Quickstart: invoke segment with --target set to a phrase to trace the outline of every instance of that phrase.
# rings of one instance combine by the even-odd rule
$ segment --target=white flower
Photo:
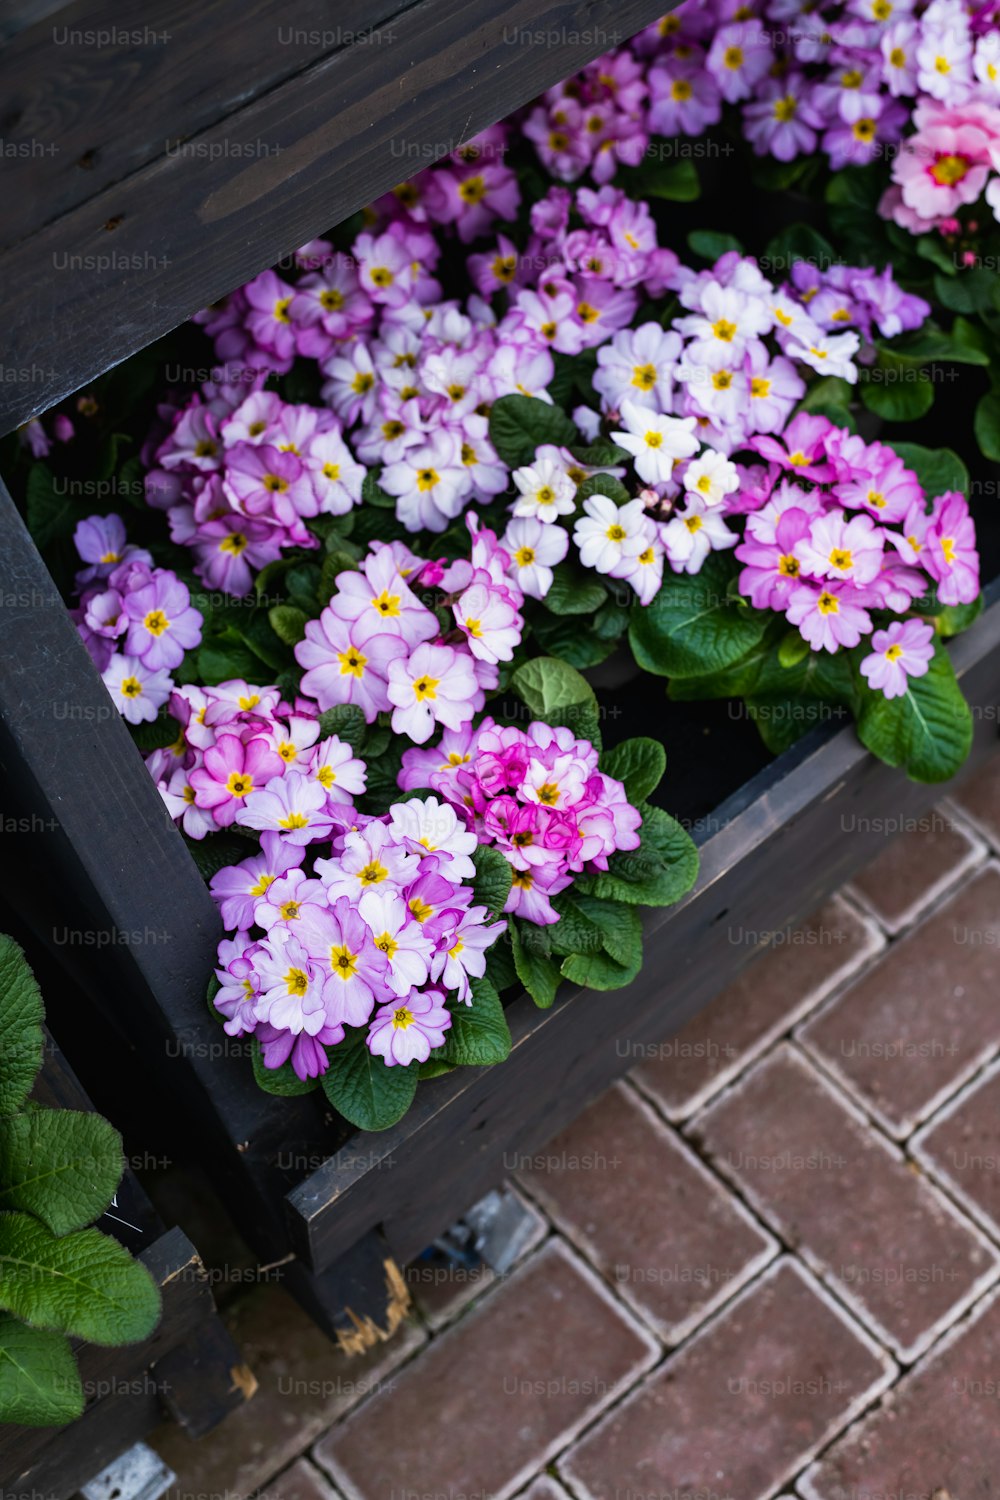
[[[511,477],[521,494],[512,507],[514,517],[536,517],[545,523],[555,521],[558,516],[571,514],[575,507],[575,485],[570,476],[552,460],[542,459],[531,465],[516,469]]]
[[[858,334],[851,332],[832,336],[826,335],[817,329],[808,335],[808,342],[800,341],[799,336],[790,336],[785,345],[785,351],[790,357],[808,365],[822,375],[840,377],[855,385],[858,379],[858,371],[852,359],[860,346]]]
[[[633,455],[637,475],[648,484],[669,482],[675,460],[692,456],[700,445],[693,433],[695,417],[680,419],[655,413],[626,400],[621,406],[621,417],[626,430],[612,433],[613,440]]]
[[[675,332],[664,331],[658,323],[649,322],[636,329],[626,329],[618,331],[609,343],[599,348],[597,354],[598,368],[593,377],[594,388],[603,396],[606,411],[616,409],[622,400],[653,409],[665,409],[671,405],[674,370],[681,350],[681,340]]]
[[[579,548],[582,564],[606,575],[625,557],[637,555],[647,544],[646,514],[642,499],[632,500],[620,508],[611,498],[597,494],[589,497],[583,503],[587,514],[576,521],[573,538]]]
[[[104,683],[112,697],[119,712],[130,724],[155,721],[159,709],[170,696],[173,680],[168,669],[150,670],[139,658],[116,653],[112,657],[102,675]]]
[[[685,490],[700,497],[709,507],[721,505],[727,496],[739,489],[739,474],[734,464],[722,454],[712,449],[705,449],[700,456],[689,464],[683,476]]]
[[[511,557],[510,571],[517,586],[525,595],[540,600],[545,598],[553,583],[553,567],[565,558],[569,544],[569,534],[559,525],[545,525],[539,517],[512,518],[509,523],[501,544]]]
[[[478,838],[459,817],[451,804],[439,801],[435,796],[411,798],[404,802],[391,804],[389,831],[399,841],[406,839],[421,847],[417,851],[422,858],[429,854],[438,856],[442,862],[440,872],[455,884],[474,879],[476,871],[471,856],[478,845]]]
[[[689,494],[687,507],[664,526],[661,534],[668,559],[675,570],[697,575],[710,551],[727,549],[736,545],[739,539],[737,535],[729,530],[722,516],[710,510],[700,497]]]
[[[770,310],[761,296],[750,295],[734,287],[724,287],[719,283],[710,281],[702,288],[699,299],[700,310],[677,321],[675,327],[687,337],[692,338],[700,345],[727,345],[739,355],[749,340],[770,330],[773,320]]]
[[[659,591],[662,583],[664,560],[664,550],[659,538],[657,527],[652,520],[647,520],[645,531],[645,544],[640,552],[634,555],[623,556],[619,563],[611,570],[611,576],[627,582],[633,587],[641,604],[648,605]]]

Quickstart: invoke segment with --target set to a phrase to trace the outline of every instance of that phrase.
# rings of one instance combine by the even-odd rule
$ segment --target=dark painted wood
[[[915,784],[867,754],[851,728],[813,736],[746,785],[708,823],[697,886],[682,904],[646,915],[647,962],[631,987],[613,996],[564,988],[551,1010],[539,1012],[525,995],[507,1010],[514,1043],[512,1055],[498,1070],[458,1071],[421,1088],[413,1109],[396,1127],[376,1135],[360,1135],[287,1196],[293,1240],[303,1259],[325,1266],[369,1223],[380,1220],[396,1255],[407,1261],[481,1193],[500,1182],[516,1153],[536,1150],[641,1055],[634,1048],[664,1040],[698,1012],[753,955],[747,933],[772,934],[804,917],[884,846],[884,818],[919,815],[941,798],[942,788]],[[1000,700],[1000,602],[994,602],[974,628],[954,643],[953,655],[976,718],[976,736],[967,774],[997,751],[997,713]]]
[[[53,77],[72,73],[69,89],[24,110],[39,155],[13,161],[17,173],[36,174],[42,186],[16,241],[0,257],[0,319],[5,329],[0,434],[26,421],[404,179],[657,18],[670,4],[653,0],[422,0],[388,16],[375,6],[376,31],[275,82],[285,65],[282,49],[241,62],[236,76],[252,77],[237,108],[220,59],[243,42],[216,35],[223,22],[239,33],[247,9],[253,38],[272,16],[281,25],[295,12],[314,13],[312,0],[284,7],[171,0],[166,13],[202,18],[180,25],[175,41],[99,62],[94,86],[62,53],[53,61]],[[7,77],[0,58],[0,96],[19,91],[17,53],[23,48],[35,73],[44,67],[46,21],[16,38]],[[77,21],[113,10],[112,0],[94,0],[71,8]],[[152,90],[148,118],[164,128],[158,155],[146,117],[146,84]],[[193,123],[196,134],[182,154],[166,150]],[[77,180],[95,170],[94,193],[81,200]],[[345,26],[365,7],[357,0],[334,23]],[[115,81],[121,77],[132,106],[121,108]],[[101,145],[90,167],[75,165],[96,143]],[[213,87],[221,102],[213,123],[209,118]],[[183,74],[175,117],[170,92]]]

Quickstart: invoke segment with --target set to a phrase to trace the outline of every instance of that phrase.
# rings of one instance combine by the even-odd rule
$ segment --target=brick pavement
[[[417,1309],[409,1329],[359,1367],[335,1354],[274,1284],[257,1285],[226,1310],[262,1388],[252,1403],[197,1446],[167,1431],[155,1442],[180,1475],[175,1498],[295,1500],[955,1500],[996,1495],[1000,1476],[1000,756],[988,770],[885,848],[876,862],[783,944],[759,957],[704,1013],[593,1104],[518,1174],[515,1189],[530,1203],[536,1226],[518,1263],[504,1276],[455,1270],[424,1286],[419,1266],[409,1272]]]

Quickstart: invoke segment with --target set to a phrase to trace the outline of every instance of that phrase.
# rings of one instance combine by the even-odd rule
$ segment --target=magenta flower
[[[319,506],[308,471],[296,454],[269,445],[255,446],[249,443],[240,443],[228,451],[222,486],[233,509],[248,517],[295,529],[300,523],[300,517],[317,514]]]
[[[250,939],[247,931],[238,931],[234,939],[223,939],[218,946],[219,967],[214,971],[220,986],[211,1003],[225,1018],[224,1029],[228,1035],[235,1036],[254,1031],[257,1021],[256,1006],[260,991],[260,979],[255,970],[253,960],[259,949],[258,943]]]
[[[792,507],[783,511],[776,522],[774,542],[757,541],[749,529],[734,555],[746,565],[739,576],[740,593],[750,598],[755,608],[785,611],[792,591],[798,587],[803,567],[795,552],[796,544],[810,533],[810,517],[804,510]]]
[[[279,832],[291,843],[304,845],[329,837],[338,820],[329,803],[326,792],[319,782],[296,770],[290,769],[266,781],[265,787],[258,787],[243,797],[236,815],[236,821],[245,827]]]
[[[413,990],[405,1001],[397,999],[379,1009],[369,1028],[366,1043],[371,1053],[382,1057],[387,1066],[409,1066],[413,1061],[422,1062],[428,1059],[433,1048],[444,1044],[446,1031],[451,1027],[451,1018],[440,992]]]
[[[815,578],[848,580],[860,586],[870,583],[877,575],[881,567],[883,554],[883,535],[875,526],[870,516],[862,514],[849,519],[845,512],[834,509],[812,520],[809,530],[795,545],[795,555],[799,560],[805,573]]]
[[[963,496],[956,492],[948,492],[936,500],[932,526],[927,534],[925,547],[919,556],[926,570],[937,583],[937,592],[940,602],[948,606],[974,602],[979,593],[979,561],[976,545],[975,525],[969,513],[968,505]]]
[[[157,571],[152,582],[130,594],[124,599],[124,609],[129,621],[126,642],[127,653],[140,657],[151,669],[178,667],[186,652],[200,644],[202,633],[202,616],[190,603],[190,594],[185,584],[171,572]]]
[[[888,629],[874,632],[872,640],[873,653],[862,660],[859,668],[872,690],[881,691],[888,699],[906,694],[909,678],[925,676],[934,655],[934,628],[923,621],[911,619],[904,622],[892,622]]]
[[[205,751],[203,766],[191,773],[191,784],[195,787],[197,806],[212,810],[216,822],[221,828],[231,825],[250,794],[284,772],[284,763],[264,737],[256,736],[245,743],[235,734],[221,734],[214,745]]]
[[[326,974],[297,933],[293,934],[287,926],[278,926],[258,945],[253,965],[261,989],[255,1010],[259,1019],[278,1029],[296,1033],[305,1032],[314,1035],[330,1022],[323,996]]]
[[[251,588],[255,570],[259,570],[281,555],[282,537],[273,526],[261,521],[252,521],[235,514],[228,514],[200,524],[195,531],[190,543],[198,560],[194,571],[211,587],[236,596],[246,595]]]

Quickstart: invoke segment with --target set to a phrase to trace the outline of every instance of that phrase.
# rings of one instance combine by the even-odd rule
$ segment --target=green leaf
[[[778,648],[778,659],[782,668],[790,669],[795,667],[807,657],[811,649],[808,641],[796,630],[790,630],[783,636]]]
[[[907,692],[894,700],[867,689],[863,691],[858,733],[867,748],[891,766],[902,766],[914,781],[939,783],[954,775],[968,755],[972,740],[973,726],[970,710],[963,696],[946,649],[938,641],[926,676],[907,678]]]
[[[559,967],[541,950],[540,929],[529,924],[512,920],[509,929],[515,968],[518,978],[539,1008],[549,1008],[555,999],[560,979]]]
[[[629,453],[609,439],[600,439],[589,445],[574,444],[570,446],[571,455],[581,464],[587,467],[601,468],[620,465],[629,460]]]
[[[600,759],[600,769],[607,775],[623,783],[629,801],[635,806],[646,800],[658,785],[666,770],[666,756],[664,748],[659,742],[647,737],[634,737],[603,753]]]
[[[926,323],[922,328],[905,333],[886,343],[879,340],[876,347],[896,362],[913,366],[931,363],[960,363],[987,367],[990,361],[988,355],[966,337],[961,337],[963,320],[956,318],[956,329],[950,334]]]
[[[939,608],[932,621],[939,636],[945,639],[953,637],[968,629],[983,611],[984,603],[982,593],[972,603],[954,606],[944,606]]]
[[[0,1210],[17,1209],[33,1214],[58,1236],[87,1226],[101,1215],[115,1194],[124,1166],[121,1139],[110,1123],[95,1113],[60,1109],[34,1109],[8,1119],[0,1133]]]
[[[729,582],[736,576],[733,564],[717,552],[709,556],[698,575],[670,575],[649,606],[634,608],[629,636],[637,663],[647,671],[670,677],[697,676],[718,671],[737,662],[761,639],[768,624],[767,616],[733,600],[729,593]]]
[[[593,688],[580,673],[558,658],[544,656],[531,659],[515,670],[512,677],[512,686],[532,713],[548,722],[549,715],[575,705],[595,703]]]
[[[181,730],[179,722],[164,709],[160,711],[156,719],[149,723],[142,723],[129,726],[132,737],[138,748],[144,753],[173,744],[178,740]]]
[[[641,942],[637,954],[630,964],[622,964],[605,952],[594,955],[570,955],[563,960],[561,970],[562,976],[581,987],[602,991],[618,989],[632,982],[640,971],[642,960]]]
[[[41,1024],[44,1017],[44,1010],[39,989],[22,949],[11,937],[0,933],[0,1116],[13,1114],[20,1109],[27,1097],[42,1063],[44,1042]]]
[[[938,274],[934,276],[934,293],[937,301],[950,310],[963,314],[986,313],[997,310],[1000,305],[1000,285],[994,272],[983,267],[959,269],[958,275],[949,276]]]
[[[69,1341],[61,1334],[29,1327],[5,1313],[0,1318],[0,1422],[37,1427],[62,1425],[74,1420],[83,1413],[84,1393]]]
[[[605,588],[582,568],[564,565],[554,569],[553,583],[544,601],[545,607],[557,616],[593,615],[606,601],[608,596]]]
[[[29,470],[26,489],[26,516],[28,528],[39,550],[44,551],[57,539],[69,535],[74,527],[77,512],[67,484],[65,493],[56,492],[54,475],[45,463],[35,462]]]
[[[473,860],[476,867],[476,874],[473,882],[474,904],[483,904],[493,913],[499,916],[502,912],[510,892],[512,877],[512,868],[498,848],[479,844],[473,853]]]
[[[880,353],[876,365],[866,370],[859,384],[861,398],[866,408],[888,421],[913,421],[927,414],[934,402],[934,388],[928,373],[922,367],[894,363],[884,353]]]
[[[692,252],[713,263],[724,254],[733,251],[743,254],[743,247],[740,241],[730,234],[709,230],[693,230],[687,236],[687,245]]]
[[[418,1081],[423,1081],[444,1075],[454,1070],[454,1064],[447,1062],[441,1057],[435,1056],[433,1052],[426,1061],[419,1064],[418,1075]]]
[[[320,740],[335,736],[344,743],[350,746],[355,753],[359,753],[366,737],[368,727],[362,710],[355,705],[341,704],[324,711],[320,715]]]
[[[955,490],[968,495],[969,473],[963,461],[953,450],[946,448],[930,449],[914,444],[894,441],[892,447],[906,466],[914,472],[928,497],[936,497],[948,491]]]
[[[298,1097],[314,1091],[319,1085],[319,1079],[313,1078],[301,1081],[288,1060],[277,1068],[266,1068],[259,1044],[255,1044],[252,1053],[252,1064],[255,1081],[265,1093],[282,1097]]]
[[[305,629],[309,616],[301,609],[293,605],[275,605],[268,610],[268,619],[271,627],[281,642],[292,647],[305,637]]]
[[[658,163],[655,172],[651,172],[643,181],[644,196],[679,202],[690,202],[699,199],[701,188],[697,169],[691,159],[683,158],[666,164]]]
[[[604,947],[603,934],[603,922],[621,909],[617,904],[580,896],[573,887],[552,898],[552,905],[559,915],[559,921],[552,925],[547,934],[553,953],[565,956],[576,953],[591,954],[597,953]],[[583,903],[589,900],[591,908],[600,914],[599,919],[585,908]]]
[[[253,684],[261,670],[261,659],[243,643],[234,643],[219,641],[211,641],[203,644],[197,651],[198,672],[206,685],[213,686],[230,679],[242,679]]]
[[[491,407],[489,419],[490,439],[501,461],[513,469],[530,464],[539,445],[567,446],[577,441],[578,433],[572,421],[556,406],[534,397],[513,394],[499,398]]]
[[[396,498],[381,488],[373,474],[370,470],[365,476],[362,485],[362,505],[389,510],[395,510]]]
[[[328,1100],[347,1121],[362,1130],[378,1132],[396,1123],[407,1111],[413,1100],[418,1079],[418,1066],[387,1066],[380,1057],[373,1056],[361,1039],[351,1043],[335,1045],[329,1049],[330,1067],[321,1079],[322,1088]]]
[[[629,491],[620,479],[608,474],[598,473],[588,477],[578,485],[575,499],[580,502],[593,495],[602,495],[622,506],[632,498]]]
[[[697,848],[682,826],[660,808],[644,802],[639,810],[642,816],[641,845],[638,851],[618,852],[610,858],[608,871],[584,878],[589,894],[604,899],[642,906],[666,906],[674,904],[692,887],[697,876],[699,861]]]
[[[977,443],[984,457],[995,462],[1000,460],[1000,390],[994,390],[981,397],[976,408],[974,423],[974,430]]]
[[[589,626],[575,616],[557,616],[539,612],[531,620],[531,633],[545,654],[559,658],[581,672],[606,660],[614,648],[615,639],[602,637],[592,626],[596,624],[596,616]],[[623,611],[625,625],[629,617]]]
[[[160,1301],[158,1289],[147,1271],[119,1243],[95,1229],[84,1229],[58,1238],[39,1221],[23,1213],[5,1212],[0,1213],[0,1306],[29,1324],[78,1337],[105,1347],[141,1340],[151,1333],[159,1317]]]
[[[512,1043],[509,1029],[499,997],[492,984],[487,979],[473,978],[471,984],[473,998],[471,1006],[456,1003],[452,1010],[452,1026],[446,1034],[440,1056],[449,1063],[467,1066],[489,1066],[504,1061],[510,1052]]]
[[[517,975],[510,942],[502,939],[487,950],[485,976],[501,994],[513,988],[517,983]]]
[[[762,271],[774,281],[785,279],[790,275],[792,267],[799,259],[819,267],[830,266],[837,260],[833,247],[817,230],[800,221],[782,228],[770,241],[764,251],[759,263]]]

